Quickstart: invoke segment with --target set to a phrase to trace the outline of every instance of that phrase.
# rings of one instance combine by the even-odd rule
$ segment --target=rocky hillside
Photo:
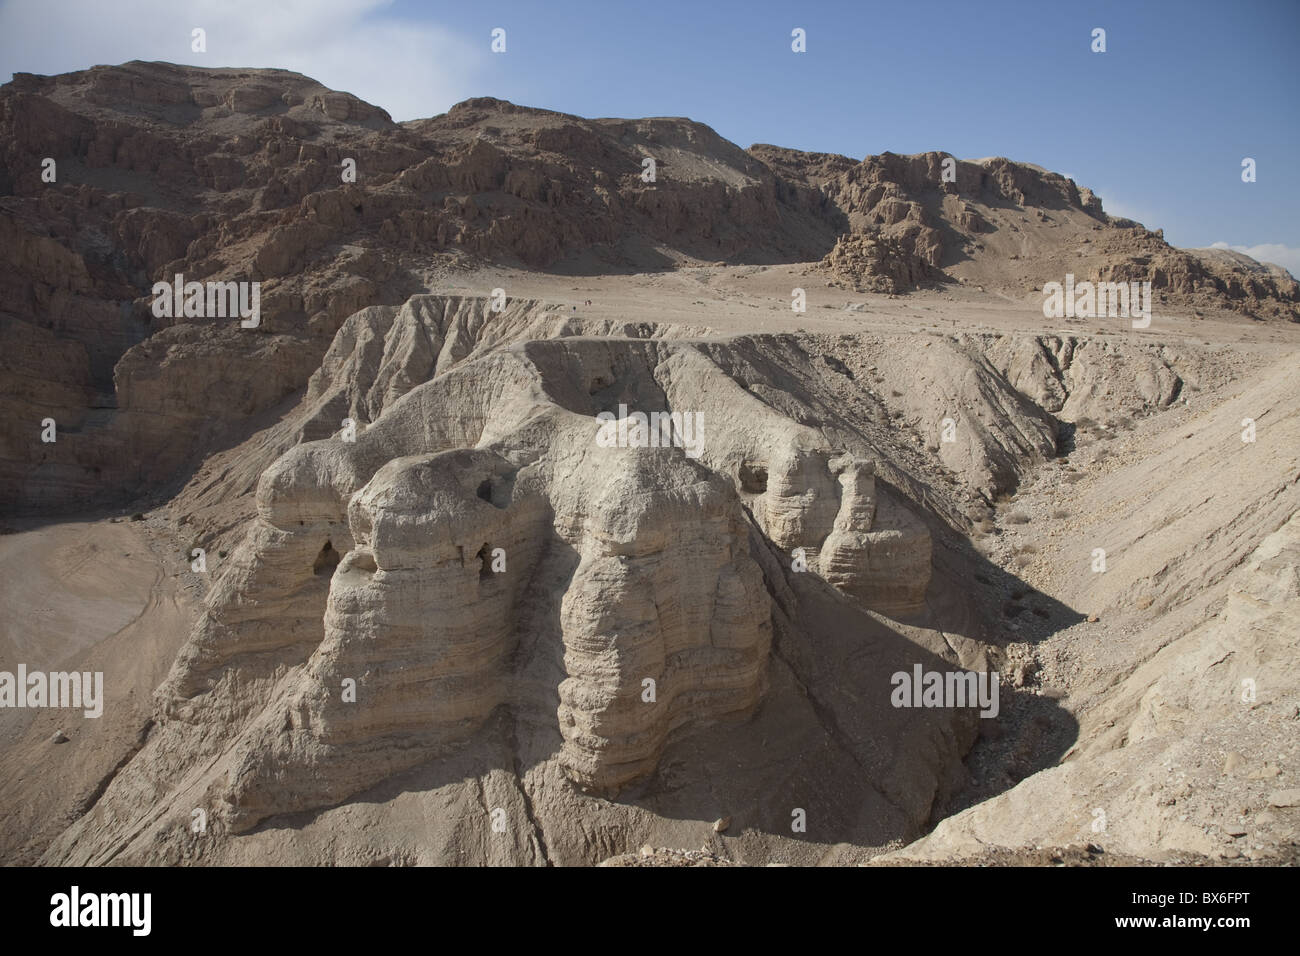
[[[920,831],[933,805],[960,786],[960,759],[976,738],[970,711],[902,712],[887,705],[886,678],[917,653],[929,664],[981,668],[981,645],[953,632],[973,624],[956,596],[939,599],[946,634],[927,620],[932,545],[928,523],[890,482],[877,483],[876,459],[893,431],[876,422],[829,440],[817,426],[821,376],[803,359],[806,387],[774,377],[783,343],[579,335],[501,345],[495,325],[527,329],[529,308],[498,318],[487,301],[417,296],[398,309],[364,309],[344,323],[306,397],[273,432],[297,437],[259,473],[255,515],[239,521],[228,558],[215,560],[204,608],[157,694],[155,715],[88,811],[46,849],[46,861],[233,861],[259,855],[335,862],[375,850],[327,848],[313,835],[291,850],[277,834],[286,815],[305,814],[331,828],[330,808],[347,810],[353,798],[425,773],[446,804],[434,840],[401,841],[396,817],[381,825],[399,851],[437,862],[591,863],[634,847],[639,836],[680,840],[683,820],[714,811],[716,792],[793,853],[821,853],[788,835],[791,812],[812,813],[826,842],[876,846]],[[681,446],[601,445],[595,413],[629,403],[648,410],[692,409],[708,429],[695,455]],[[206,836],[175,825],[198,805],[209,815]],[[238,457],[256,461],[276,446],[270,436]],[[997,434],[1041,425],[1030,410]],[[791,389],[784,412],[769,404],[780,383]],[[336,427],[339,415],[358,416],[356,436]],[[743,774],[730,773],[739,753],[753,761]],[[916,623],[872,619],[865,607]],[[866,708],[854,688],[872,688]]]
[[[65,864],[744,864],[1054,860],[1052,847],[1088,843],[1073,856],[1271,860],[1294,854],[1300,807],[1296,778],[1300,419],[1294,325],[1246,326],[1237,317],[1296,319],[1300,288],[1288,274],[1232,253],[1174,249],[1063,176],[1000,158],[961,162],[941,153],[856,159],[758,145],[745,151],[689,119],[589,120],[482,98],[409,124],[297,74],[133,63],[51,78],[21,75],[0,91],[0,481],[1,661],[104,672],[103,716],[77,723],[55,707],[0,712],[0,860]],[[1150,282],[1174,320],[1148,330],[1040,319],[1041,287],[1066,275]],[[261,284],[259,321],[154,312],[152,285],[175,278]],[[896,678],[925,672],[1002,682],[997,706],[895,698]],[[54,513],[130,501],[130,510],[55,523]],[[803,283],[811,308],[792,319],[789,287]]]
[[[0,399],[0,495],[24,507],[65,508],[134,497],[184,475],[204,452],[241,440],[253,420],[305,386],[344,319],[364,306],[399,304],[413,293],[432,290],[455,267],[487,262],[573,272],[669,269],[693,263],[815,262],[847,288],[897,293],[924,284],[956,281],[1025,296],[1066,273],[1119,280],[1148,278],[1168,303],[1230,308],[1262,317],[1298,318],[1300,287],[1287,275],[1236,256],[1180,251],[1135,224],[1107,218],[1095,196],[1057,175],[1002,159],[955,163],[955,182],[943,181],[943,154],[869,157],[863,161],[765,146],[742,149],[688,119],[590,120],[488,99],[469,100],[434,118],[395,125],[383,111],[294,73],[271,70],[214,70],[135,62],[52,77],[19,74],[0,90]],[[178,274],[188,280],[261,282],[260,323],[255,330],[208,318],[153,315],[151,287]],[[44,420],[57,422],[58,442],[40,441]]]

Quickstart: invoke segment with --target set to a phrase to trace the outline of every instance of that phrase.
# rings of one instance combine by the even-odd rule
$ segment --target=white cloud
[[[1300,275],[1300,248],[1290,247],[1280,244],[1263,244],[1252,246],[1230,245],[1225,242],[1220,241],[1212,244],[1209,248],[1222,249],[1229,249],[1246,255],[1258,261],[1276,264],[1288,270],[1294,278]]]
[[[68,0],[59,4],[6,0],[0,7],[0,81],[13,71],[51,74],[134,60],[158,60],[199,66],[291,69],[307,75],[334,89],[348,92],[385,109],[398,121],[435,115],[461,99],[481,93],[490,51],[487,35],[473,42],[430,22],[394,18],[388,13],[392,0],[114,0]],[[191,30],[200,26],[206,31],[207,53],[191,52]]]

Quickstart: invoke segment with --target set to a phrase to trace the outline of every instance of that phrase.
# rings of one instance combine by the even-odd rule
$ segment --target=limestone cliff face
[[[575,545],[580,559],[560,608],[567,677],[560,685],[559,721],[565,742],[561,760],[569,776],[582,785],[609,791],[654,771],[668,735],[718,718],[744,716],[756,706],[766,688],[771,613],[760,570],[749,554],[749,535],[734,490],[723,479],[675,455],[649,449],[623,455],[582,508],[586,535]]]
[[[540,303],[518,302],[495,314],[483,298],[416,296],[401,306],[364,308],[344,322],[296,409],[233,454],[230,466],[183,500],[235,496],[251,480],[257,491],[228,559],[216,564],[205,611],[159,692],[155,729],[88,813],[49,850],[49,860],[162,859],[201,851],[174,819],[204,806],[221,834],[256,839],[286,814],[350,807],[377,788],[403,787],[406,774],[450,774],[488,753],[530,799],[544,795],[554,820],[572,800],[671,790],[667,755],[764,718],[766,702],[778,694],[781,713],[803,711],[802,737],[782,743],[787,763],[811,739],[851,752],[852,801],[860,798],[862,767],[884,795],[889,834],[921,826],[973,736],[969,714],[901,715],[888,706],[886,675],[921,660],[975,666],[974,640],[949,645],[947,637],[906,622],[953,595],[930,593],[932,515],[908,473],[942,460],[978,476],[1054,450],[1054,421],[1025,395],[1047,404],[1094,401],[1100,383],[1124,409],[1172,397],[1161,370],[1178,369],[1175,382],[1197,381],[1213,357],[1131,347],[1116,356],[1133,367],[1122,387],[1093,373],[1111,359],[1097,340],[955,335],[855,344],[829,336],[692,336],[688,330],[558,320]],[[667,441],[602,441],[604,412],[628,427],[636,414],[668,415]],[[959,440],[936,455],[915,451],[956,408]],[[568,833],[566,859],[588,859],[587,834]],[[904,419],[882,414],[879,391],[894,391]],[[753,779],[758,793],[785,771],[765,766]],[[879,751],[879,739],[908,741],[895,752]]]
[[[534,707],[517,683],[512,659],[533,627],[560,640],[565,674],[553,717],[564,740],[558,759],[575,783],[608,793],[651,771],[668,734],[693,722],[750,712],[764,691],[770,628],[767,600],[734,493],[726,483],[669,450],[593,449],[594,428],[561,416],[575,433],[549,449],[555,464],[535,462],[520,468],[493,451],[467,449],[399,457],[380,467],[347,504],[347,531],[330,539],[348,548],[332,577],[323,620],[323,635],[280,719],[276,704],[243,745],[226,794],[236,827],[247,827],[266,815],[328,804],[436,754],[479,728],[497,706]],[[571,576],[558,606],[558,629],[543,620],[527,589],[558,560]]]
[[[868,157],[857,165],[829,164],[824,160],[796,161],[788,150],[756,146],[756,154],[823,193],[847,226],[820,264],[842,287],[895,294],[926,283],[968,279],[1019,295],[1036,292],[1045,281],[1062,281],[1067,270],[1082,279],[1106,282],[1149,281],[1160,302],[1187,309],[1223,307],[1252,316],[1300,321],[1300,283],[1280,268],[1263,265],[1237,253],[1220,250],[1181,250],[1166,244],[1162,231],[1104,214],[1100,198],[1061,175],[1000,157],[965,162],[938,152],[902,156],[890,153]]]
[[[497,706],[536,709],[535,689],[521,684],[515,663],[527,634],[549,635],[562,649],[563,672],[552,717],[562,742],[557,758],[568,777],[582,788],[610,794],[654,771],[666,740],[702,723],[751,713],[766,689],[771,610],[761,571],[750,554],[752,533],[765,532],[781,547],[806,547],[815,556],[839,522],[830,582],[884,611],[916,611],[929,578],[929,536],[914,518],[908,533],[873,526],[875,493],[869,461],[839,462],[817,433],[796,425],[741,390],[738,404],[724,375],[688,343],[581,339],[531,343],[456,368],[397,398],[354,443],[337,436],[297,446],[265,473],[259,491],[259,526],[289,537],[295,557],[336,561],[315,648],[291,694],[282,689],[249,731],[222,792],[235,829],[247,829],[269,814],[326,805],[439,753],[479,729]],[[701,421],[698,447],[602,447],[595,410],[658,393],[649,410],[689,408]],[[563,581],[558,601],[528,596],[531,581]],[[758,496],[740,467],[776,478]],[[182,694],[194,684],[182,667],[173,676],[173,690]],[[395,370],[380,362],[375,379],[385,381]]]
[[[294,418],[278,428],[301,439],[262,471],[254,517],[208,595],[207,609],[158,692],[158,731],[101,799],[95,813],[139,819],[141,793],[204,802],[233,833],[247,833],[272,816],[327,807],[453,752],[505,710],[536,729],[564,777],[580,790],[610,796],[655,774],[665,747],[719,721],[745,719],[759,707],[769,688],[776,594],[790,596],[777,555],[805,551],[806,573],[885,614],[915,613],[924,603],[930,570],[929,533],[893,493],[876,488],[873,461],[834,447],[820,431],[794,421],[735,382],[699,344],[688,339],[552,338],[475,352],[489,336],[487,302],[425,296],[396,309],[363,309],[342,327]],[[669,430],[664,441],[603,441],[599,412],[692,414],[686,433]],[[526,328],[542,307],[530,304],[494,321]],[[98,838],[107,846],[125,834],[110,823]],[[356,418],[355,435],[339,427],[345,414]]]
[[[831,584],[884,613],[895,615],[915,614],[923,608],[930,577],[931,543],[929,531],[923,522],[891,498],[879,498],[875,486],[875,464],[868,459],[836,462],[840,487],[840,505],[830,533],[823,541],[817,561],[818,572]]]

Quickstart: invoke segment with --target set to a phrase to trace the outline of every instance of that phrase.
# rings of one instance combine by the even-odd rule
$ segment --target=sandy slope
[[[192,622],[199,583],[187,572],[162,525],[106,518],[35,527],[0,537],[0,571],[6,584],[0,591],[0,670],[14,671],[20,661],[31,669],[104,672],[103,715],[86,719],[80,710],[0,709],[0,862],[31,863],[48,841],[96,800],[113,772],[139,747],[151,722],[153,689],[163,677]],[[67,740],[58,744],[51,739],[60,730]]]
[[[1190,406],[1098,433],[1082,434],[1069,463],[1078,483],[1061,481],[1071,473],[1058,465],[1000,509],[1000,528],[985,546],[1031,587],[1101,618],[1059,630],[1032,615],[1005,617],[1008,659],[1028,669],[1026,684],[1034,693],[1058,698],[1080,724],[1061,765],[1024,780],[1018,786],[943,822],[933,834],[898,855],[927,860],[976,855],[989,845],[1015,847],[1092,840],[1124,853],[1198,853],[1217,858],[1295,859],[1300,838],[1300,811],[1272,805],[1274,794],[1300,784],[1300,697],[1297,693],[1300,503],[1300,361],[1293,352]],[[994,774],[999,745],[977,749],[971,762]],[[1248,416],[1257,422],[1256,441],[1242,442],[1240,421]],[[1107,550],[1105,572],[1091,570],[1096,546]],[[1006,594],[990,594],[990,614],[997,617]],[[1243,700],[1243,680],[1254,682],[1255,698]],[[1105,830],[1092,830],[1098,809],[1104,812]]]
[[[1027,289],[1018,297],[978,290],[978,278],[939,290],[918,290],[901,296],[847,291],[836,287],[811,263],[762,266],[687,265],[675,271],[613,275],[596,273],[597,264],[572,263],[570,275],[492,268],[458,272],[441,279],[439,291],[485,296],[498,287],[510,298],[534,298],[558,305],[557,313],[585,317],[704,326],[727,333],[902,331],[923,329],[1055,332],[1115,335],[1132,341],[1214,342],[1250,351],[1267,342],[1295,346],[1300,339],[1297,329],[1289,325],[1250,322],[1232,313],[1203,308],[1200,315],[1155,301],[1150,329],[1134,329],[1124,318],[1052,319],[1042,315],[1043,294]],[[806,290],[806,312],[792,312],[792,289]]]

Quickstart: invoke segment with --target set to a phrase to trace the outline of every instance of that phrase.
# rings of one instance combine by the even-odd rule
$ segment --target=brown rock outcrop
[[[1098,199],[1061,176],[1001,158],[954,162],[955,181],[945,181],[945,154],[879,155],[862,160],[758,145],[744,151],[703,125],[682,119],[584,119],[483,98],[469,100],[434,118],[395,125],[383,111],[294,73],[272,70],[218,70],[137,62],[51,77],[18,74],[0,92],[0,265],[7,379],[0,386],[0,494],[24,507],[77,506],[119,500],[122,488],[152,489],[179,475],[195,455],[246,435],[247,421],[304,386],[345,317],[366,305],[397,305],[428,286],[427,268],[488,261],[544,268],[583,258],[620,268],[659,269],[685,261],[752,263],[818,261],[846,288],[895,294],[927,283],[967,278],[1022,295],[1027,284],[1061,279],[1068,269],[1083,278],[1148,280],[1172,304],[1227,306],[1263,318],[1300,318],[1300,288],[1291,277],[1231,254],[1173,250],[1160,235],[1103,215]],[[190,280],[262,282],[262,324],[250,331],[213,318],[153,316],[151,286],[180,273]],[[42,446],[39,422],[54,417],[66,440]],[[57,162],[55,181],[42,180],[46,158]],[[647,157],[657,162],[653,182],[641,179]],[[344,177],[347,160],[355,161],[355,182]]]

